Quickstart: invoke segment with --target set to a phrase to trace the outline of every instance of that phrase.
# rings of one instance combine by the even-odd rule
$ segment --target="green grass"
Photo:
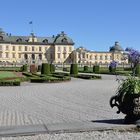
[[[15,73],[7,71],[0,71],[0,79],[6,78],[17,77],[17,75]]]

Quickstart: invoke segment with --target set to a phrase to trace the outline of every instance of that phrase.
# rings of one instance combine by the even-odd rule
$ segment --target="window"
[[[42,60],[42,54],[39,54],[39,59]]]
[[[66,47],[64,47],[64,53],[66,51]]]
[[[14,45],[12,50],[15,51],[15,47]]]
[[[32,51],[36,50],[34,49],[36,48],[32,47]]]
[[[110,56],[110,60],[112,60],[112,56]]]
[[[64,52],[63,56],[65,60],[66,57],[66,54]]]
[[[32,54],[32,59],[35,60],[35,54]]]
[[[6,58],[9,58],[9,54],[10,53],[6,52]]]
[[[4,40],[3,39],[3,36],[0,36],[0,41]]]
[[[82,56],[82,58],[85,58],[85,53],[83,53]]]
[[[39,47],[39,51],[42,51],[41,47]]]
[[[58,52],[62,51],[61,50],[61,47],[58,47]]]
[[[0,51],[2,51],[2,45],[0,45]]]
[[[18,42],[22,42],[22,40],[23,39],[19,38],[15,41]]]
[[[88,54],[86,56],[88,59]]]
[[[105,60],[107,60],[107,56],[105,56]]]
[[[60,53],[58,53],[58,57],[60,60]]]
[[[103,60],[103,56],[101,54],[100,59],[101,60]]]
[[[19,46],[19,51],[21,51],[21,46]]]
[[[27,51],[27,46],[25,46],[25,51]]]
[[[67,43],[67,39],[65,38],[64,38],[60,41],[63,43]]]
[[[13,52],[12,57],[15,58],[15,53],[14,54]]]
[[[2,52],[0,52],[0,58],[2,58]]]
[[[24,54],[24,58],[27,60],[28,59],[28,55],[26,54]]]
[[[21,58],[21,54],[19,54],[19,58]]]
[[[92,60],[92,55],[90,55],[90,60]]]
[[[73,51],[72,50],[71,46],[70,48],[69,46],[69,52]]]
[[[48,41],[49,40],[45,39],[44,38],[43,43],[48,43]]]
[[[10,50],[9,49],[9,46],[6,46],[6,51]]]
[[[97,60],[97,56],[95,56],[95,60]]]

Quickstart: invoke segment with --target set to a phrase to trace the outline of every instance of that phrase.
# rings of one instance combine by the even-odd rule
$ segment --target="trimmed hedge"
[[[42,63],[41,74],[45,74],[46,75],[50,74],[50,64],[46,63]]]
[[[55,72],[55,65],[51,64],[50,65],[50,72],[53,73]]]
[[[111,73],[115,73],[116,71],[116,67],[109,66],[109,72]]]
[[[46,76],[48,77],[44,77],[40,78],[42,77],[33,78],[32,77],[30,81],[34,83],[55,83],[65,81],[70,81],[71,79],[71,78],[67,76],[63,77],[58,77]]]
[[[0,86],[20,86],[20,80],[12,80],[14,81],[6,80],[0,80]]]
[[[139,63],[136,67],[135,73],[136,75],[140,75],[140,65]]]
[[[23,65],[22,67],[22,71],[25,72],[29,71],[28,70],[28,66],[27,65]]]
[[[93,67],[93,72],[95,73],[99,73],[100,69],[100,67],[96,65],[94,66]]]
[[[76,76],[78,73],[78,65],[76,64],[71,64],[70,73],[71,75]]]
[[[91,75],[78,74],[77,77],[77,78],[86,79],[92,80],[95,79],[101,79],[101,76]]]
[[[89,71],[89,67],[88,66],[84,66],[84,72],[88,72]]]

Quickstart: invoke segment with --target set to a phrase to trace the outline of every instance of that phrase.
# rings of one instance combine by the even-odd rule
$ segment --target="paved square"
[[[67,123],[71,122],[102,120],[122,118],[125,116],[123,115],[118,115],[115,113],[115,109],[111,109],[109,105],[109,100],[111,96],[115,94],[118,84],[115,76],[111,76],[103,75],[102,80],[84,80],[72,78],[73,79],[69,82],[50,84],[44,84],[24,83],[19,87],[0,87],[0,126],[26,125],[41,124]]]

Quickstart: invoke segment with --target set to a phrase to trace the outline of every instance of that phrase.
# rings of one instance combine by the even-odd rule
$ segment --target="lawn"
[[[0,71],[0,79],[4,79],[13,78],[22,77],[22,74],[20,72],[16,72],[4,71]]]

